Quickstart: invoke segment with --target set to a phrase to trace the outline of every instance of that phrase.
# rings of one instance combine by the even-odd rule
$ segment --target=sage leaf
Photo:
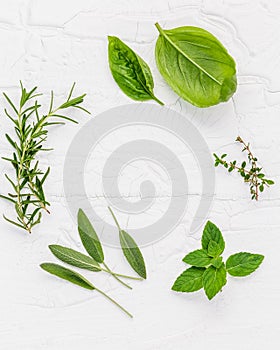
[[[126,95],[134,100],[139,101],[154,100],[163,106],[163,103],[155,97],[153,92],[154,84],[152,74],[149,67],[145,61],[139,57],[136,53],[117,37],[113,36],[108,36],[108,56],[110,69],[114,79],[120,88]]]
[[[193,292],[198,290],[202,288],[203,286],[203,275],[205,271],[205,268],[191,267],[183,272],[176,280],[172,286],[172,290],[179,292]]]
[[[126,232],[120,229],[119,233],[120,245],[121,243],[122,250],[128,262],[135,272],[140,276],[145,279],[147,278],[146,271],[145,263],[141,252],[133,238]]]
[[[226,49],[217,38],[207,31],[201,28],[190,26],[186,26],[168,30],[163,30],[157,22],[155,25],[159,32],[159,36],[156,44],[155,53],[157,66],[162,76],[170,86],[179,96],[198,107],[208,107],[228,100],[236,90],[236,71],[234,59],[228,53]]]
[[[62,279],[66,280],[70,282],[86,289],[93,290],[96,288],[86,279],[81,275],[69,269],[57,264],[49,263],[42,263],[40,266],[42,269]]]
[[[189,253],[183,259],[184,262],[190,265],[198,267],[204,267],[210,265],[212,259],[209,255],[208,257],[207,251],[203,250],[204,249],[200,249]]]
[[[220,254],[224,251],[225,245],[225,243],[222,235],[221,232],[216,225],[215,226],[212,222],[208,221],[205,226],[203,231],[202,240],[202,248],[208,251],[208,248],[210,241],[213,241],[217,243],[220,249]]]
[[[227,260],[226,263],[226,269],[229,274],[233,276],[246,276],[250,274],[256,270],[260,265],[262,262],[264,258],[264,256],[259,254],[253,254],[245,252],[242,252],[231,255]]]
[[[79,209],[78,214],[78,229],[81,240],[84,247],[88,253],[93,259],[99,263],[102,263],[104,260],[104,255],[101,243],[93,227],[88,218],[82,209]]]
[[[99,265],[93,258],[72,249],[58,245],[49,245],[49,248],[53,254],[55,256],[60,260],[70,265],[83,269],[89,270],[95,272],[101,271]]]
[[[40,266],[42,269],[60,278],[68,281],[79,286],[89,290],[94,290],[101,294],[106,298],[116,305],[118,307],[130,317],[134,317],[123,307],[108,295],[106,293],[92,285],[88,280],[81,275],[72,270],[69,269],[57,264],[49,263],[42,263]]]
[[[226,270],[224,264],[219,268],[216,268],[212,266],[208,267],[205,271],[203,275],[203,286],[206,294],[209,300],[211,300],[222,288],[226,283]]]

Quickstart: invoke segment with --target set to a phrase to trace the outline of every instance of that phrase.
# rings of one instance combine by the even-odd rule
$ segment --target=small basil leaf
[[[62,261],[70,265],[80,268],[85,269],[96,272],[101,271],[99,267],[99,265],[93,258],[74,250],[70,248],[65,247],[58,245],[49,245],[49,248],[53,254],[55,256]]]
[[[220,231],[217,226],[212,223],[213,222],[208,221],[205,226],[203,231],[202,240],[202,247],[203,249],[208,250],[208,246],[211,240],[216,242],[219,245],[220,249],[220,254],[224,251],[225,245],[225,243],[222,235]]]
[[[226,283],[226,270],[224,264],[219,268],[216,268],[212,266],[208,267],[205,271],[203,275],[203,286],[206,294],[209,300],[210,300],[219,292]]]
[[[166,30],[162,29],[158,23],[155,24],[160,33],[156,45],[155,53],[157,66],[161,74],[166,81],[175,92],[184,99],[196,106],[201,107],[208,107],[228,100],[234,93],[237,85],[235,63],[234,61],[220,41],[207,31],[201,28],[191,26],[187,26]]]
[[[206,268],[191,267],[183,272],[176,280],[172,286],[172,290],[179,292],[193,292],[198,290],[202,288],[203,284],[202,280],[205,269]]]
[[[201,250],[196,250],[186,255],[183,259],[184,262],[190,265],[198,267],[204,267],[210,265],[212,258],[208,256],[207,251],[200,249]]]
[[[217,257],[221,254],[223,250],[218,243],[212,240],[209,241],[211,242],[209,242],[207,251],[209,256],[213,257]]]
[[[121,243],[122,250],[128,262],[137,274],[143,278],[146,279],[146,269],[144,260],[141,252],[133,238],[126,232],[120,229],[119,233],[120,245]]]
[[[250,274],[256,270],[260,265],[262,262],[264,258],[264,256],[259,254],[253,254],[245,252],[242,252],[231,255],[227,260],[226,263],[226,268],[228,273],[233,276],[246,276]]]
[[[81,275],[69,269],[57,264],[49,263],[42,263],[40,266],[42,269],[60,278],[68,281],[72,283],[80,286],[86,289],[92,290],[96,288],[86,279]]]
[[[154,100],[163,106],[163,103],[156,98],[153,92],[154,84],[152,75],[149,66],[130,48],[118,38],[113,36],[108,36],[108,51],[109,65],[114,79],[122,91],[128,96],[134,100],[139,101]]]
[[[78,229],[82,243],[84,247],[90,256],[99,263],[102,263],[104,260],[104,256],[102,248],[102,246],[96,233],[88,218],[81,208],[80,210],[79,208],[78,215]]]

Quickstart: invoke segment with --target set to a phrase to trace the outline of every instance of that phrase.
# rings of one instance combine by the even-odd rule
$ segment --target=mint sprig
[[[192,266],[184,271],[176,280],[171,289],[178,292],[192,292],[197,291],[203,288],[208,299],[210,300],[227,284],[227,273],[233,276],[243,277],[248,275],[255,271],[260,265],[264,259],[263,255],[244,252],[237,253],[230,256],[224,264],[223,259],[221,256],[225,248],[225,242],[221,232],[216,225],[209,221],[208,221],[204,228],[201,242],[202,244],[202,249],[195,250],[187,254],[183,259],[184,262]]]

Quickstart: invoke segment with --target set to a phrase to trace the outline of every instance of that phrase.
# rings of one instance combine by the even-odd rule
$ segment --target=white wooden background
[[[129,291],[106,276],[86,275],[135,314],[132,321],[100,296],[47,275],[37,267],[42,261],[55,261],[48,250],[47,245],[55,242],[79,248],[78,234],[63,196],[62,174],[64,157],[72,138],[88,117],[75,113],[81,124],[52,129],[47,143],[56,149],[42,158],[42,166],[51,165],[52,171],[46,186],[46,192],[52,204],[52,215],[44,218],[42,224],[29,236],[0,220],[1,243],[0,262],[1,279],[0,288],[0,350],[117,349],[165,350],[182,349],[227,349],[258,350],[279,348],[279,316],[280,298],[279,267],[280,221],[279,217],[280,197],[279,179],[280,175],[280,62],[280,2],[275,0],[213,0],[209,1],[175,0],[110,1],[106,0],[48,0],[0,0],[0,90],[8,93],[16,100],[19,95],[19,79],[29,88],[38,85],[47,104],[50,89],[55,91],[58,101],[65,97],[72,82],[77,81],[77,92],[88,94],[85,105],[95,115],[113,107],[132,102],[118,89],[109,72],[107,60],[107,35],[115,35],[121,38],[140,54],[150,64],[155,80],[155,94],[171,108],[182,113],[200,130],[212,152],[229,153],[240,157],[239,146],[233,142],[238,134],[251,143],[266,172],[276,183],[274,187],[264,193],[258,203],[250,201],[248,190],[237,175],[229,175],[222,169],[216,169],[216,191],[213,205],[209,218],[221,228],[226,240],[225,256],[242,250],[263,253],[265,257],[264,263],[256,273],[244,279],[228,278],[227,287],[210,303],[202,292],[189,295],[180,295],[169,291],[174,279],[185,267],[181,260],[186,253],[199,247],[198,237],[189,236],[190,214],[186,216],[168,237],[143,249],[148,269],[148,281],[133,284],[133,291]],[[157,21],[168,28],[184,25],[202,26],[218,37],[236,60],[238,72],[238,91],[228,103],[202,110],[194,107],[179,99],[168,87],[157,71],[154,58],[154,46],[158,34],[153,24]],[[106,247],[107,260],[118,271],[131,272],[118,249]],[[13,131],[3,112],[4,101],[1,97],[0,140],[1,155],[8,155],[10,150],[4,138],[4,133]],[[3,193],[9,189],[2,174],[10,170],[5,162],[1,161],[0,189]],[[121,193],[127,193],[133,182],[133,176],[121,179]],[[0,201],[1,213],[13,214],[10,204]],[[101,152],[91,160],[98,165],[106,154]],[[101,190],[93,187],[93,196],[101,196]],[[156,195],[161,198],[161,183]],[[187,163],[188,171],[192,174],[193,168]],[[162,214],[159,208],[155,216]]]

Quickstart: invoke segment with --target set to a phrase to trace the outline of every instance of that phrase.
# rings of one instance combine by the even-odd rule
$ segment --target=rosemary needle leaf
[[[66,120],[74,123],[78,122],[65,114],[68,107],[81,108],[84,112],[84,108],[79,106],[83,101],[85,94],[67,100],[57,108],[53,108],[54,98],[53,91],[51,94],[50,108],[47,115],[41,114],[40,109],[41,105],[35,99],[42,95],[37,92],[37,86],[28,91],[20,81],[21,95],[18,109],[5,92],[4,96],[16,117],[12,117],[5,108],[5,115],[13,122],[16,139],[6,133],[6,139],[14,150],[13,156],[2,158],[10,162],[15,171],[15,175],[13,180],[6,175],[6,177],[12,186],[14,192],[10,197],[15,198],[14,203],[16,214],[16,220],[7,220],[11,223],[19,227],[24,228],[30,233],[32,228],[40,222],[41,218],[41,211],[49,212],[48,208],[49,204],[45,197],[43,185],[50,171],[50,167],[45,171],[39,169],[39,163],[37,159],[39,153],[51,150],[50,148],[44,148],[43,145],[47,138],[49,126],[56,124],[62,124]],[[72,96],[74,85],[73,83],[69,96]],[[1,196],[1,198],[11,201],[7,196]],[[58,112],[62,109],[64,110],[63,115]]]

